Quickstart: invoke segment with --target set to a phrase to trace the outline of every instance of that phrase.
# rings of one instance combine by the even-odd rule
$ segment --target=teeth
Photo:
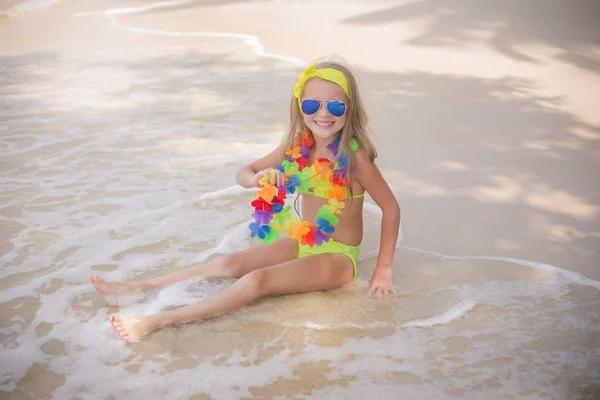
[[[327,123],[315,121],[315,123],[319,126],[324,127],[328,127],[334,124],[332,123],[334,122],[327,122]]]

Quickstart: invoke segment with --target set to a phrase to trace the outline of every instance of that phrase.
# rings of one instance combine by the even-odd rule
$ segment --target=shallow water
[[[246,229],[252,192],[234,187],[234,173],[240,166],[272,149],[284,128],[289,91],[299,67],[289,60],[256,55],[258,50],[237,38],[190,37],[177,41],[144,42],[139,30],[134,48],[107,40],[96,46],[67,46],[35,55],[2,57],[0,65],[1,238],[0,300],[2,351],[0,390],[10,398],[102,398],[155,397],[159,391],[169,398],[290,398],[400,398],[436,398],[593,399],[600,396],[600,311],[597,306],[600,283],[567,270],[539,263],[499,258],[459,258],[400,246],[394,271],[398,296],[381,301],[364,296],[374,266],[380,218],[376,206],[368,203],[365,239],[358,280],[336,291],[267,298],[240,311],[201,323],[165,329],[136,344],[120,342],[106,321],[109,314],[140,315],[185,305],[227,287],[232,281],[207,282],[197,279],[142,296],[102,297],[86,279],[91,272],[110,280],[150,278],[251,245]],[[132,33],[114,28],[103,15],[88,16],[107,35],[127,43]],[[113,12],[113,21],[126,26],[127,19]]]

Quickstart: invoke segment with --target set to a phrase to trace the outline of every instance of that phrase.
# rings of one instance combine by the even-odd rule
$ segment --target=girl
[[[250,225],[251,233],[270,245],[260,244],[238,253],[225,255],[207,263],[190,267],[152,280],[141,282],[107,282],[94,275],[90,277],[98,292],[105,294],[138,293],[167,286],[197,276],[206,278],[231,277],[240,278],[231,287],[188,306],[143,317],[111,316],[110,323],[123,340],[136,338],[158,329],[188,321],[201,320],[235,310],[262,297],[281,294],[333,289],[348,283],[356,277],[356,266],[363,234],[362,212],[364,192],[368,192],[383,211],[379,256],[368,291],[378,296],[394,293],[391,269],[400,222],[400,210],[396,199],[374,162],[377,153],[367,134],[367,120],[354,75],[344,66],[334,62],[324,62],[309,67],[300,75],[294,87],[290,108],[290,129],[282,144],[268,155],[240,169],[236,175],[236,182],[244,188],[256,187],[261,188],[253,205],[255,222]],[[303,222],[293,217],[289,205],[284,207],[287,193],[301,192],[303,197],[302,208]],[[275,240],[282,229],[289,237]]]

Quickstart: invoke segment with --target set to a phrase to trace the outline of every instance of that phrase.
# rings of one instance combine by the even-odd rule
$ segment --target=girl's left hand
[[[378,265],[375,269],[371,280],[370,287],[368,293],[370,294],[374,294],[378,297],[385,296],[397,293],[393,285],[393,277],[392,270],[391,266],[380,266]]]

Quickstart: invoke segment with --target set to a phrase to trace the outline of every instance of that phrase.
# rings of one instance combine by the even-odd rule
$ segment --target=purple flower
[[[315,245],[319,246],[324,242],[328,242],[329,238],[328,236],[318,229],[315,232]]]
[[[337,134],[339,135],[329,144],[325,147],[334,155],[332,156],[336,156],[338,152],[339,144],[341,140],[341,134]]]
[[[267,225],[272,221],[273,217],[273,213],[269,211],[260,210],[253,212],[252,216],[255,220],[256,224],[261,225]]]
[[[300,148],[300,153],[304,158],[308,157],[310,148],[304,145],[301,145]]]

